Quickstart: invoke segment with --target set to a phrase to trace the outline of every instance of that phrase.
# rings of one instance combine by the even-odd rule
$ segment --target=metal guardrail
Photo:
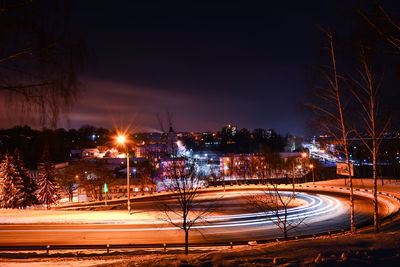
[[[162,244],[159,243],[155,244],[103,244],[93,245],[42,245],[20,246],[0,246],[0,251],[46,251],[47,254],[50,254],[50,251],[59,250],[81,250],[85,249],[90,250],[105,250],[108,254],[111,249],[160,249],[165,252],[171,248],[184,248],[186,244],[182,243],[164,243]],[[235,246],[251,245],[251,243],[255,241],[256,244],[265,244],[269,243],[285,241],[283,238],[276,238],[272,239],[262,239],[247,241],[214,242],[210,243],[190,243],[189,246],[190,248],[209,247],[228,247],[232,248]],[[349,230],[344,228],[344,229],[337,230],[329,232],[310,234],[307,235],[291,236],[288,237],[287,241],[321,237],[324,236],[331,236],[337,234],[342,234]]]

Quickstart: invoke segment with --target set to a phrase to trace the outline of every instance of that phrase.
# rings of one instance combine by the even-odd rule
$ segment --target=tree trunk
[[[373,200],[374,208],[374,230],[375,232],[379,232],[379,219],[378,208],[377,189],[377,179],[376,160],[376,150],[375,143],[373,145],[373,177],[374,181],[373,192],[374,196]],[[375,142],[374,140],[372,141]]]
[[[287,227],[285,222],[284,224],[284,239],[285,241],[288,240]]]
[[[189,251],[188,249],[189,243],[188,237],[189,235],[189,229],[187,227],[187,215],[188,214],[184,213],[183,218],[183,223],[182,227],[185,232],[185,254],[187,255]]]
[[[294,161],[292,165],[292,169],[293,175],[292,173],[293,177],[292,181],[293,191],[293,199],[295,199],[295,172]]]
[[[284,215],[283,227],[284,231],[283,230],[284,234],[284,240],[287,241],[288,237],[287,222],[287,218],[288,214],[287,211],[287,207],[285,204],[284,210],[285,214]]]
[[[351,165],[350,160],[348,154],[347,143],[347,139],[346,137],[344,138],[345,148],[346,160],[348,168],[349,176],[348,175],[349,180],[350,192],[350,197],[349,197],[351,208],[351,233],[356,233],[355,216],[354,198],[353,183],[351,173]]]
[[[101,201],[102,201],[103,197],[102,196],[102,186],[99,186],[99,195],[98,200]]]
[[[189,235],[189,231],[187,230],[185,230],[185,254],[187,255],[189,252],[189,241],[188,239]]]
[[[339,114],[340,127],[342,132],[344,151],[345,149],[346,162],[348,166],[349,175],[350,193],[351,215],[351,233],[355,233],[356,229],[354,215],[354,206],[353,187],[351,174],[350,163],[349,155],[348,150],[347,136],[348,132],[345,123],[342,104],[341,97],[339,90],[338,77],[336,66],[336,61],[335,56],[333,36],[330,34],[330,46],[334,76],[334,89],[336,94],[336,98],[337,106]],[[346,184],[346,179],[345,182]]]

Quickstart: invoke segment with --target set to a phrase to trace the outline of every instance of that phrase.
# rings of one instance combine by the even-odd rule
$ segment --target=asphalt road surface
[[[0,224],[0,245],[73,245],[96,244],[145,244],[184,243],[183,231],[169,223],[162,220],[154,220],[152,221],[142,221],[136,224],[112,224],[108,223],[90,224]],[[216,199],[220,202],[219,208],[212,214],[195,224],[190,231],[189,239],[191,243],[243,241],[267,239],[282,237],[282,233],[274,222],[278,218],[273,214],[250,211],[247,204],[247,195],[252,192],[246,191],[239,191],[235,192],[211,192],[201,195],[201,202],[205,205],[212,199]],[[338,230],[349,227],[350,221],[348,196],[337,194],[315,194],[298,192],[295,197],[301,200],[303,205],[291,208],[287,211],[289,224],[298,226],[289,232],[289,235],[303,235]],[[371,200],[363,198],[356,198],[356,223],[361,224],[372,221]],[[133,202],[134,212],[150,212],[156,208],[153,198]],[[161,201],[174,201],[166,198]],[[289,191],[282,194],[291,194]]]

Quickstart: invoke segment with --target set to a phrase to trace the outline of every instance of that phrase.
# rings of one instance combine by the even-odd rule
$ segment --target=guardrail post
[[[163,245],[163,250],[165,254],[167,250],[167,246],[165,242]]]
[[[50,247],[50,245],[47,245],[46,247],[46,251],[47,255],[49,255]]]
[[[230,243],[230,247],[232,250],[233,246],[233,243],[231,241]]]
[[[109,244],[106,245],[107,249],[107,254],[109,254],[109,250],[110,246]]]

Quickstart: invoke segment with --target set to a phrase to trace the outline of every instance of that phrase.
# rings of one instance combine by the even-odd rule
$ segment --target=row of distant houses
[[[198,165],[209,165],[213,170],[213,174],[219,176],[257,176],[257,173],[261,171],[260,168],[269,168],[265,165],[263,155],[251,153],[252,154],[222,154],[212,151],[200,151],[192,154],[189,163],[195,163]],[[94,160],[100,158],[104,160],[107,168],[114,169],[119,169],[122,174],[126,175],[126,168],[122,168],[126,163],[127,159],[125,154],[120,154],[117,150],[113,149],[90,148],[81,150],[71,150],[71,158],[85,160],[90,159]],[[130,163],[135,163],[130,166],[130,175],[134,175],[136,171],[134,165],[149,159],[157,162],[157,168],[162,168],[168,165],[171,158],[166,156],[166,146],[163,144],[149,144],[135,147],[135,157],[130,157]],[[290,158],[297,158],[301,167],[301,154],[298,152],[283,152],[278,154],[283,159]],[[56,170],[68,166],[68,163],[60,163],[55,165]],[[37,177],[39,171],[31,171],[32,177]],[[186,161],[189,159],[181,159]]]
[[[171,166],[172,162],[178,163],[180,167],[190,164],[196,165],[196,170],[204,177],[212,175],[216,177],[236,178],[240,177],[245,178],[255,178],[260,175],[261,168],[267,168],[264,163],[262,155],[256,154],[229,154],[225,155],[212,151],[201,151],[193,152],[189,158],[172,158],[166,156],[166,146],[162,144],[151,144],[135,147],[135,157],[129,157],[130,165],[129,171],[131,179],[130,191],[134,194],[149,192],[160,190],[160,183],[156,183],[168,178],[168,170]],[[127,170],[126,166],[127,160],[126,155],[120,153],[114,149],[107,149],[99,147],[80,150],[75,150],[71,151],[71,159],[76,161],[83,160],[101,160],[105,163],[105,167],[111,169],[116,170],[117,182],[109,187],[108,197],[123,197],[127,195],[126,176]],[[156,162],[155,167],[161,169],[160,176],[154,180],[145,180],[137,174],[136,165],[148,159]],[[293,157],[298,158],[300,163],[301,156],[299,152],[289,152],[287,153],[280,153],[280,157],[285,158]],[[67,162],[63,163],[55,164],[55,168],[59,170],[66,167],[70,164]],[[37,178],[40,172],[36,170],[30,172],[32,178]],[[271,178],[286,175],[283,173],[270,173]],[[302,175],[302,170],[297,170],[298,176]],[[81,200],[87,198],[81,196]]]

